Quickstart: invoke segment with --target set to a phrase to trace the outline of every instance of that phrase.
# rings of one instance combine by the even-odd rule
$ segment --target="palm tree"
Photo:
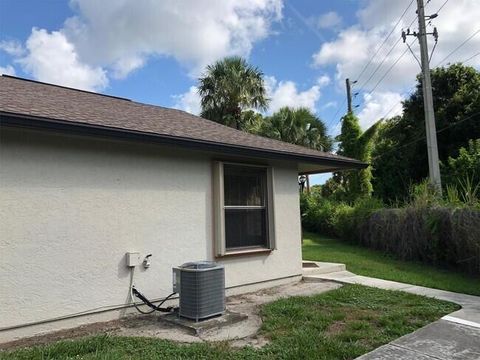
[[[212,65],[207,66],[206,72],[199,80],[199,93],[201,97],[201,103],[202,109],[201,116],[220,123],[239,129],[243,129],[242,118],[242,111],[249,109],[267,110],[268,101],[263,78],[263,74],[259,69],[248,64],[244,58],[233,56],[235,57],[228,57],[218,61]]]
[[[326,125],[307,108],[300,108],[294,109],[287,107],[283,107],[271,116],[266,118],[259,132],[261,135],[283,141],[319,150],[330,151],[332,147],[332,139],[326,133]]]

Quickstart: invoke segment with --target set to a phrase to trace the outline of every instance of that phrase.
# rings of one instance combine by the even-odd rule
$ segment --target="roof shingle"
[[[324,160],[334,160],[357,167],[363,165],[361,162],[341,156],[311,149],[243,132],[191,114],[180,110],[145,104],[121,98],[57,86],[3,75],[0,79],[0,114],[14,116],[20,116],[39,119],[50,119],[78,126],[99,126],[120,131],[135,131],[146,135],[165,136],[220,144],[224,146],[241,147],[256,150],[270,151],[303,157],[316,158]]]

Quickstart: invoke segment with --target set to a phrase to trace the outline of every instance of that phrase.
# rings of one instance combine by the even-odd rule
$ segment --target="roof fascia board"
[[[125,129],[65,121],[4,112],[0,111],[0,125],[40,129],[48,129],[63,132],[101,137],[116,138],[171,145],[181,146],[187,148],[196,149],[248,156],[287,160],[315,164],[328,165],[336,169],[359,169],[367,167],[368,164],[355,160],[351,161],[326,157],[317,157],[306,155],[271,150],[250,148],[241,146],[173,136],[129,130]]]

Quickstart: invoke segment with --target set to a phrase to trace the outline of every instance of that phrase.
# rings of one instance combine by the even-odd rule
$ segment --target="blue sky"
[[[372,60],[357,84],[355,102],[362,126],[366,128],[385,114],[392,115],[401,113],[401,102],[413,85],[418,66],[410,53],[402,57],[405,44],[395,44],[402,28],[406,28],[415,16],[415,2],[384,0],[343,1],[221,0],[184,0],[180,1],[118,0],[29,1],[25,0],[0,0],[0,72],[101,92],[168,107],[178,107],[193,112],[198,111],[198,97],[195,92],[196,79],[206,64],[227,55],[235,54],[244,56],[265,73],[272,102],[270,112],[284,105],[309,107],[327,123],[331,134],[338,134],[338,121],[345,108],[344,80],[347,76],[354,80],[368,62]],[[432,59],[433,65],[442,59],[474,31],[480,15],[479,0],[457,0],[446,4],[433,25],[439,27],[440,41]],[[468,58],[480,49],[480,34],[448,58],[443,64]],[[431,0],[425,11],[433,13],[443,4],[444,0]],[[379,46],[405,11],[405,15],[383,47]],[[480,57],[471,60],[469,65],[480,67]],[[321,182],[329,176],[314,176],[313,183]],[[389,67],[400,58],[389,73]],[[371,81],[365,81],[373,74]]]

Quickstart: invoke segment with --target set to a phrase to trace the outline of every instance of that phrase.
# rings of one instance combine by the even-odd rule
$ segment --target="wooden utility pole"
[[[352,113],[352,102],[351,89],[351,85],[350,80],[348,77],[346,80],[346,91],[347,93],[348,113]]]
[[[424,4],[423,0],[417,0],[417,7],[419,31],[417,35],[419,41],[421,56],[422,78],[422,83],[424,106],[426,130],[427,149],[428,153],[429,172],[430,180],[432,184],[440,194],[442,190],[441,185],[441,181],[437,141],[432,90],[430,74],[428,49],[426,27],[425,23]]]

